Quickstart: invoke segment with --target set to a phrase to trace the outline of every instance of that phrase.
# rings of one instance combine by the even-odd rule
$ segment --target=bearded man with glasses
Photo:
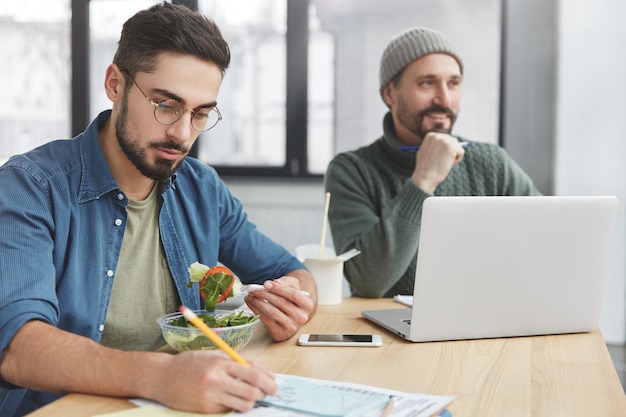
[[[260,316],[274,341],[288,340],[313,316],[317,302],[315,282],[303,264],[266,236],[259,232],[213,169],[187,155],[201,132],[213,128],[222,117],[217,107],[218,90],[230,61],[230,51],[217,26],[208,18],[185,7],[163,3],[138,13],[125,22],[113,63],[106,69],[104,87],[113,109],[101,113],[82,133],[70,140],[53,141],[22,155],[13,156],[0,170],[0,283],[0,416],[22,416],[70,391],[152,399],[173,408],[204,413],[249,409],[259,400],[278,391],[273,375],[258,367],[241,365],[221,353],[205,351],[185,352],[175,355],[155,351],[165,344],[155,318],[176,311],[182,303],[192,309],[204,308],[197,285],[190,289],[188,267],[196,261],[211,266],[221,263],[231,268],[243,283],[263,284],[266,290],[250,292],[245,299],[251,310]]]

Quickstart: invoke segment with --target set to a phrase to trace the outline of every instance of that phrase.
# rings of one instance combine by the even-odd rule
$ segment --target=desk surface
[[[274,372],[358,383],[405,391],[442,395],[456,394],[458,398],[448,407],[454,416],[561,417],[581,417],[626,416],[626,398],[600,332],[564,335],[426,343],[407,342],[361,318],[362,309],[401,308],[389,299],[368,299],[350,298],[335,306],[319,306],[316,316],[302,329],[301,333],[378,333],[383,335],[383,346],[376,348],[328,347],[300,347],[296,345],[297,337],[281,343],[271,342],[264,326],[259,326],[252,341],[241,352],[243,356]],[[32,417],[83,417],[134,407],[127,400],[78,394],[71,394],[28,415]]]

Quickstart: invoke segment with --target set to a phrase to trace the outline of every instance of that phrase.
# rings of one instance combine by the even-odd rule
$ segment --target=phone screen
[[[363,335],[345,334],[312,334],[308,337],[310,342],[347,342],[370,343],[372,342],[372,335],[362,334]]]

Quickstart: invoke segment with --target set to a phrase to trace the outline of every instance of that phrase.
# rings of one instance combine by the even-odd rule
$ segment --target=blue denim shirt
[[[4,351],[19,328],[29,320],[41,320],[62,329],[99,341],[105,322],[126,223],[127,196],[120,190],[108,166],[99,143],[98,130],[111,116],[108,110],[100,114],[83,133],[70,140],[53,141],[25,154],[12,157],[0,170],[0,328],[0,350]],[[188,288],[188,266],[196,261],[210,266],[220,262],[228,266],[246,283],[260,283],[305,266],[280,246],[261,233],[248,219],[240,202],[232,195],[213,169],[193,158],[186,158],[174,175],[163,183],[161,194],[163,202],[159,217],[160,233],[168,264],[182,303],[194,309],[202,308],[198,288]],[[0,416],[22,415],[58,398],[54,395],[26,390],[0,381]]]

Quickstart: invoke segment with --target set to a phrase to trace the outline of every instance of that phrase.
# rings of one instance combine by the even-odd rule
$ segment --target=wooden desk
[[[428,343],[409,343],[369,322],[360,316],[362,309],[401,308],[388,298],[375,300],[351,298],[336,306],[320,306],[314,318],[300,333],[378,333],[383,335],[383,346],[378,348],[322,347],[297,347],[296,338],[280,343],[271,342],[264,327],[259,325],[252,341],[241,352],[243,356],[274,372],[359,383],[405,391],[444,395],[456,394],[457,398],[449,407],[454,417],[502,417],[610,417],[626,416],[626,399],[600,331],[582,334]],[[78,394],[71,394],[29,415],[33,417],[83,417],[134,407],[126,400]]]

